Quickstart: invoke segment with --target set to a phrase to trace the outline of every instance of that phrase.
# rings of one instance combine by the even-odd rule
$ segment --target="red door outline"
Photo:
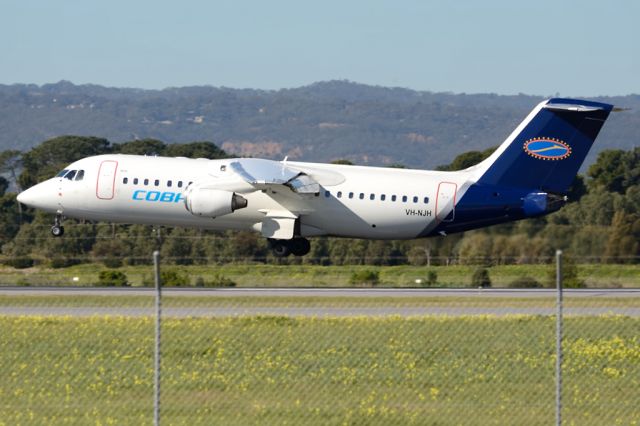
[[[440,182],[437,191],[435,208],[436,212],[436,219],[445,222],[450,222],[454,220],[455,216],[455,210],[457,190],[457,184],[452,182]],[[452,199],[453,203],[450,211],[440,212],[438,208],[438,204],[443,201],[448,204],[449,198],[446,200],[441,200],[441,189],[448,195],[452,195]]]
[[[110,200],[114,198],[116,174],[118,162],[113,160],[106,160],[101,162],[98,173],[96,185],[96,195],[98,199]],[[103,171],[105,175],[103,178]],[[111,177],[109,172],[111,172]]]

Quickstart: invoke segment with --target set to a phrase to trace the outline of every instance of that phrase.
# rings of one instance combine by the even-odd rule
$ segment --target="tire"
[[[61,237],[64,233],[64,227],[60,225],[53,225],[51,229],[51,234],[55,237]]]
[[[308,239],[302,238],[297,238],[290,241],[291,249],[291,253],[297,256],[303,256],[309,253],[311,245]]]
[[[287,241],[274,241],[271,246],[272,251],[275,257],[286,257],[290,255],[291,253],[291,249]]]

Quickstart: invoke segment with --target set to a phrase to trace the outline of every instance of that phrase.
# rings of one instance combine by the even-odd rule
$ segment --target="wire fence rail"
[[[640,411],[640,290],[567,291],[563,295],[563,317],[558,317],[554,292],[530,290],[504,292],[488,290],[465,291],[411,290],[404,293],[332,290],[328,293],[298,291],[264,293],[246,290],[165,290],[157,300],[153,291],[131,293],[105,290],[98,294],[80,289],[49,291],[15,289],[0,291],[0,425],[29,424],[153,424],[282,424],[338,425],[349,424],[554,424],[560,396],[562,403],[562,424],[639,424]],[[562,318],[562,358],[558,359],[558,318]],[[558,366],[563,369],[560,393],[556,393]]]

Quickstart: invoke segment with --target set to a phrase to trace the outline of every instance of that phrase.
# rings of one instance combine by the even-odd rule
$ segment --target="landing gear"
[[[54,224],[51,229],[51,234],[55,237],[61,237],[64,233],[64,228],[61,223],[62,221],[62,216],[57,214],[54,220]]]
[[[291,250],[287,240],[270,240],[270,246],[274,256],[279,257],[286,257],[291,254]]]
[[[309,253],[311,246],[309,240],[302,238],[297,238],[290,240],[291,248],[291,253],[297,256],[303,256]]]
[[[277,257],[286,257],[292,254],[296,256],[303,256],[309,253],[311,247],[310,243],[307,239],[303,238],[296,238],[289,240],[282,240],[270,239],[269,242],[270,247],[273,253]]]

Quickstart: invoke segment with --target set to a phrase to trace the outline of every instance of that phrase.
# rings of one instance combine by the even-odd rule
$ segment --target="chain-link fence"
[[[311,425],[376,424],[554,424],[556,412],[556,297],[554,289],[369,289],[168,288],[163,290],[160,418],[162,424],[307,424]],[[94,289],[33,289],[26,287],[0,290],[0,424],[152,424],[154,413],[154,293],[152,288]],[[639,424],[640,415],[640,291],[632,289],[582,289],[564,291],[563,424]]]

